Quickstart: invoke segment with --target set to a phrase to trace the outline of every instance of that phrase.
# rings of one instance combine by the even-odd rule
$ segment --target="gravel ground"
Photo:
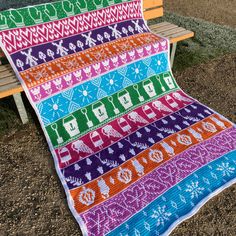
[[[16,236],[33,235],[57,235],[62,236],[80,235],[79,228],[67,206],[65,195],[56,173],[52,159],[38,122],[34,118],[35,122],[22,127],[11,129],[4,135],[0,136],[0,164],[1,174],[0,217],[1,221],[0,228],[0,235],[12,235]],[[235,78],[236,72],[236,54],[231,54],[223,57],[206,64],[199,65],[176,74],[177,81],[186,92],[223,114],[236,123],[236,82]],[[220,235],[235,236],[236,228],[236,184],[212,199],[200,210],[198,214],[183,223],[174,231],[172,235],[192,235]]]

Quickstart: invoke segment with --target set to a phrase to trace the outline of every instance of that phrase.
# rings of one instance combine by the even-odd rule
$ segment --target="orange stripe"
[[[160,40],[161,38],[151,33],[142,33],[144,34],[134,35],[127,38],[119,39],[115,41],[98,46],[92,48],[84,51],[60,58],[40,65],[32,68],[20,73],[21,77],[25,82],[28,88],[33,87],[45,82],[69,73],[92,64],[95,64],[103,60],[124,52],[144,45],[145,44],[149,44]],[[35,78],[37,74],[43,75],[43,79],[36,80]],[[59,63],[63,69],[62,70],[58,67]]]
[[[76,189],[71,190],[70,192],[73,199],[75,207],[78,213],[81,213],[88,210],[94,206],[106,200],[104,195],[103,197],[98,186],[98,180],[103,179],[110,188],[109,197],[111,197],[120,192],[136,181],[140,179],[141,175],[137,173],[132,163],[136,160],[145,167],[144,168],[142,175],[145,175],[151,172],[155,169],[162,164],[166,162],[173,157],[169,154],[166,151],[160,143],[156,143],[150,148],[146,150],[130,160],[126,162],[120,166],[105,174],[100,178],[92,181],[87,184]],[[170,136],[162,141],[166,142],[174,148],[175,156],[186,150],[192,146],[199,143],[187,129]],[[211,117],[215,117],[220,120],[218,115],[215,114],[211,116],[191,126],[194,130],[203,129],[204,122],[208,122],[214,125],[217,130],[215,132],[211,132],[206,130],[201,134],[204,140],[208,139],[213,136],[222,131],[224,129],[215,124],[210,118]],[[91,189],[95,194],[94,204],[86,205],[86,202],[92,199],[92,193],[87,190]],[[191,137],[191,144],[185,145],[176,140],[180,139],[184,142],[190,142],[187,137]],[[232,124],[227,121],[221,120],[225,125],[228,128],[232,127]],[[160,158],[160,151],[163,156],[163,160],[158,162],[157,159]],[[114,184],[110,183],[111,177],[115,180]],[[82,198],[84,200],[84,204],[78,200]],[[172,145],[173,141],[177,144],[175,147]],[[120,174],[120,180],[117,178]],[[132,176],[129,174],[132,173]]]

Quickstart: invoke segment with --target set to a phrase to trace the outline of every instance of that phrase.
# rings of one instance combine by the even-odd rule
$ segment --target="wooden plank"
[[[0,72],[0,80],[8,76],[14,75],[14,72],[11,70],[4,70],[6,71]]]
[[[163,0],[143,0],[143,8],[145,9],[157,7],[163,6]]]
[[[190,31],[184,31],[186,32],[182,32],[178,34],[172,35],[170,37],[170,41],[171,43],[175,43],[181,41],[194,37],[194,32]]]
[[[171,24],[169,25],[155,29],[154,32],[159,34],[164,33],[168,31],[177,29],[179,27],[177,25],[173,25]]]
[[[162,36],[169,38],[171,43],[179,42],[180,41],[190,38],[194,37],[194,32],[190,31],[173,24],[167,22],[163,22],[161,23],[160,23],[149,26],[151,30],[152,31],[157,34],[161,34],[159,35]],[[165,30],[166,28],[166,32]]]
[[[145,20],[148,20],[156,18],[163,16],[163,9],[162,7],[160,8],[154,9],[152,10],[144,11],[144,16]]]
[[[9,76],[7,77],[6,77],[2,79],[0,79],[0,86],[3,86],[14,82],[18,82],[18,78],[17,80],[16,76]]]
[[[154,30],[162,27],[172,25],[168,22],[164,22],[160,23],[151,25],[149,25],[149,28],[152,30]]]
[[[12,70],[11,66],[10,65],[10,64],[6,65],[0,65],[0,72],[7,70]]]
[[[173,35],[186,31],[186,29],[179,27],[174,29],[168,30],[166,31],[161,33],[162,36],[167,37],[171,37]]]
[[[22,86],[18,83],[14,83],[4,86],[0,87],[0,99],[5,97],[10,96],[16,93],[22,92],[23,90]]]

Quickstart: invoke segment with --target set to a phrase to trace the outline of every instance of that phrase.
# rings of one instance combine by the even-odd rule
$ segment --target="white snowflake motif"
[[[135,81],[139,81],[143,79],[144,78],[146,78],[147,68],[144,64],[138,63],[133,64],[130,68],[131,69],[127,71],[127,74],[130,73],[130,76],[134,77]]]
[[[167,66],[167,59],[165,54],[159,54],[161,55],[157,55],[159,56],[157,57],[152,58],[154,59],[152,63],[153,68],[156,68],[155,70],[157,71],[155,72],[159,72],[157,73],[165,71]]]
[[[222,162],[222,163],[220,166],[219,164],[217,170],[222,172],[223,176],[227,176],[229,177],[233,172],[234,174],[235,168],[231,167],[230,167],[228,162],[226,163]]]
[[[199,182],[197,181],[195,182],[191,182],[191,185],[187,184],[186,187],[187,185],[187,189],[185,191],[190,193],[191,195],[191,199],[196,198],[197,198],[204,192],[201,192],[205,189],[203,187],[199,187]]]
[[[113,93],[117,91],[122,88],[121,79],[122,81],[121,75],[120,77],[118,73],[111,73],[103,77],[103,81],[101,85],[101,88],[105,91],[109,91],[109,94]]]
[[[169,220],[169,216],[173,215],[171,213],[166,211],[166,206],[161,206],[163,207],[158,206],[157,209],[158,210],[153,210],[153,215],[152,213],[151,218],[157,219],[157,224],[156,222],[157,227],[161,225],[163,226],[165,225],[165,221],[168,221]]]
[[[58,96],[55,100],[55,98],[51,98],[47,104],[47,108],[44,113],[44,115],[50,116],[49,115],[51,114],[53,118],[53,119],[61,117],[61,115],[65,113],[65,110],[63,108],[69,103],[64,101],[64,100],[59,99],[61,98],[59,97]]]

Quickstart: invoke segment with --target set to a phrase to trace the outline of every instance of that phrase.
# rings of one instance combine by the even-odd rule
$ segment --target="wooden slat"
[[[150,25],[149,24],[149,28],[153,30],[153,29],[157,29],[161,27],[171,25],[169,22],[161,22],[161,23]]]
[[[171,35],[174,35],[185,31],[187,30],[181,27],[178,27],[170,30],[168,30],[166,31],[161,33],[161,35],[163,35],[165,37],[171,37]]]
[[[9,84],[5,86],[1,86],[0,89],[0,99],[5,97],[10,96],[16,93],[22,92],[23,90],[23,89],[19,83],[11,83],[13,84]]]
[[[158,9],[149,10],[144,12],[144,16],[145,20],[148,20],[163,16],[163,8],[156,8]]]
[[[8,76],[2,79],[0,79],[0,87],[14,82],[18,82],[17,78],[15,77],[17,76],[12,75],[14,76]]]
[[[166,37],[170,39],[170,43],[174,43],[190,38],[194,37],[194,32],[190,31],[178,26],[167,22],[162,22],[164,23],[160,23],[153,25],[150,26],[151,31],[152,31],[155,33],[160,35],[161,36]]]
[[[143,0],[143,5],[144,9],[152,8],[157,7],[163,6],[163,0]]]
[[[11,65],[10,67],[10,64],[6,65],[0,65],[0,72],[7,70],[9,70],[9,67],[12,71]]]
[[[181,41],[194,37],[194,32],[190,31],[184,31],[186,32],[181,32],[181,33],[170,36],[170,41],[171,43],[175,43]]]
[[[166,32],[170,30],[173,30],[179,27],[176,25],[171,24],[169,25],[154,29],[153,32],[158,33]]]
[[[12,69],[10,69],[0,72],[0,81],[3,77],[4,78],[8,76],[14,75],[14,73]]]

